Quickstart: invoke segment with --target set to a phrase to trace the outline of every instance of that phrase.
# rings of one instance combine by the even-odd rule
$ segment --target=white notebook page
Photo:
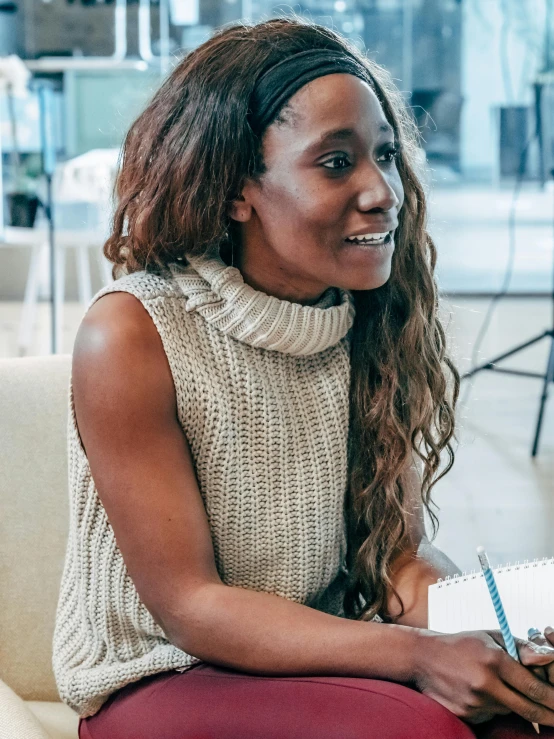
[[[494,575],[510,628],[514,636],[526,639],[528,628],[535,627],[542,630],[547,626],[554,626],[554,558],[537,561],[521,563],[493,569]],[[443,580],[429,587],[429,629],[445,633],[482,629],[499,629],[498,622],[483,574],[479,572]]]

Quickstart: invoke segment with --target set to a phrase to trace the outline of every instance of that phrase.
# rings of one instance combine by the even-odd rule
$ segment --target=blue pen
[[[477,552],[479,560],[488,588],[496,614],[507,651],[516,661],[520,662],[514,639],[509,626],[496,583],[485,549],[479,545]],[[533,722],[533,726],[538,734],[540,732],[539,725]]]

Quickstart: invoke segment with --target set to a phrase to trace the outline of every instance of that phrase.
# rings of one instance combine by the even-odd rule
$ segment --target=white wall
[[[462,27],[462,95],[464,99],[461,126],[461,164],[463,173],[469,177],[492,178],[497,167],[498,149],[495,111],[499,105],[520,104],[532,104],[534,97],[531,85],[537,72],[542,65],[542,55],[545,13],[545,0],[464,0]],[[503,71],[503,48],[506,63]]]

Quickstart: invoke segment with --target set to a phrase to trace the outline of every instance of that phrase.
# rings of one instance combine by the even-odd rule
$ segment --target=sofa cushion
[[[61,702],[29,701],[26,704],[33,714],[39,719],[40,723],[48,733],[52,739],[78,739],[78,729],[79,717],[70,707]]]
[[[69,505],[68,500],[66,435],[68,389],[71,361],[70,355],[0,360],[0,552],[0,592],[3,598],[0,613],[0,674],[19,696],[27,700],[59,701],[51,666],[54,621],[67,539]]]
[[[0,737],[3,739],[51,739],[49,735],[23,700],[0,679]]]

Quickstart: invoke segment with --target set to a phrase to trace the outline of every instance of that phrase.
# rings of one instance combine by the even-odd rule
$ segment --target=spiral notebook
[[[527,631],[531,626],[542,630],[548,625],[554,626],[554,558],[550,558],[492,568],[511,631],[515,637],[527,638]],[[485,629],[498,629],[498,622],[484,577],[481,571],[454,577],[448,577],[429,587],[428,595],[429,617],[429,629],[445,633]]]

